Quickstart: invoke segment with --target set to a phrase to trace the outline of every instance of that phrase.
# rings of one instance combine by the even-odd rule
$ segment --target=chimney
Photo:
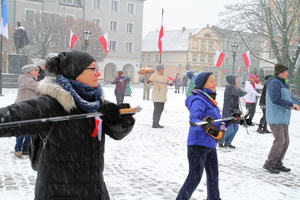
[[[184,32],[186,28],[184,27],[182,27],[182,32]]]

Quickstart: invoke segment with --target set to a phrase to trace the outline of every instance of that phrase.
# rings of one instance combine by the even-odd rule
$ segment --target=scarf
[[[255,82],[250,81],[250,83],[253,87],[255,91],[256,89]]]
[[[209,102],[211,102],[213,106],[217,106],[218,103],[215,100],[217,94],[215,93],[217,92],[212,92],[212,91],[206,88],[205,88],[202,90],[196,89],[192,90],[192,93],[196,95],[200,95],[204,96],[208,101],[209,99]]]
[[[63,88],[71,94],[75,102],[76,106],[89,113],[96,112],[100,106],[100,99],[103,93],[101,85],[98,82],[98,87],[96,88],[91,87],[87,85],[80,83],[79,82],[72,79],[67,78],[59,74],[59,75],[56,76],[56,83],[63,87]]]

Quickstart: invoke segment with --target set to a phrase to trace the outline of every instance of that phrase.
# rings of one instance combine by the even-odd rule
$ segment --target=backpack
[[[40,160],[42,156],[42,153],[44,149],[47,144],[49,138],[51,134],[55,127],[56,123],[54,123],[44,139],[41,134],[33,135],[31,135],[31,142],[29,145],[28,151],[32,169],[36,171],[37,171],[38,165]]]

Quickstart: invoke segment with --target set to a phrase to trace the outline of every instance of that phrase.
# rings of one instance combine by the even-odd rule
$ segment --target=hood
[[[236,76],[234,75],[230,75],[226,76],[226,79],[227,83],[231,84],[232,85],[236,85],[235,82]]]

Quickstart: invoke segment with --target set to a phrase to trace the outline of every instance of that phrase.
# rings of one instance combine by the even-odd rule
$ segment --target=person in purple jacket
[[[187,154],[189,163],[189,173],[175,200],[186,200],[190,199],[201,180],[205,168],[207,181],[207,199],[212,200],[220,200],[219,185],[219,179],[218,160],[216,148],[218,138],[230,123],[231,122],[214,122],[214,119],[220,119],[221,117],[220,110],[217,105],[216,98],[216,88],[217,84],[215,80],[215,77],[212,72],[202,72],[195,76],[193,72],[187,71],[187,78],[192,79],[196,85],[192,92],[192,94],[186,99],[185,104],[190,113],[189,121],[190,123],[189,133],[187,142],[188,150]],[[208,123],[206,124],[198,126],[194,123],[205,121]],[[233,120],[239,120],[238,116]]]
[[[115,91],[114,91],[115,93],[117,104],[118,105],[122,104],[124,100],[125,91],[126,91],[127,82],[131,81],[130,80],[130,78],[125,78],[124,76],[124,72],[122,71],[118,71],[118,77],[116,77],[114,81],[110,82],[113,84],[116,84]]]

